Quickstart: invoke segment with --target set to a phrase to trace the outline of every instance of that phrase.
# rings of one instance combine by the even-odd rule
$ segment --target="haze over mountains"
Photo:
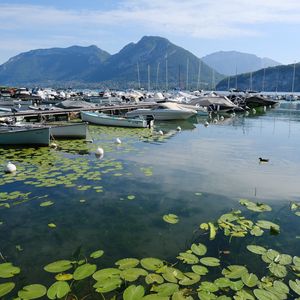
[[[73,46],[66,48],[58,48],[31,50],[13,57],[0,66],[0,85],[73,87],[110,88],[136,88],[141,87],[155,89],[177,88],[186,89],[211,89],[220,81],[219,87],[225,87],[226,80],[222,81],[226,74],[235,74],[237,64],[239,72],[251,72],[255,69],[259,69],[261,65],[273,65],[278,63],[270,59],[261,59],[254,55],[232,51],[228,52],[218,52],[206,56],[201,60],[195,55],[181,47],[175,45],[165,38],[153,36],[146,36],[136,43],[130,43],[117,53],[112,55],[96,46],[83,47],[79,46]],[[272,86],[266,83],[265,87]]]
[[[253,54],[244,53],[235,51],[220,51],[208,55],[201,58],[204,62],[217,71],[222,74],[229,76],[243,73],[252,72],[265,68],[280,65],[282,64],[269,58],[261,58]]]

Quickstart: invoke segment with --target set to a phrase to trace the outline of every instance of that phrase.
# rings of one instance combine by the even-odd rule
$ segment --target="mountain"
[[[190,52],[173,44],[165,38],[152,36],[146,36],[136,43],[131,43],[127,45],[116,54],[112,55],[94,46],[86,47],[73,46],[68,48],[58,48],[34,50],[18,55],[12,58],[7,62],[0,66],[0,85],[50,85],[63,86],[67,85],[78,86],[92,86],[99,87],[99,85],[116,88],[138,87],[138,68],[139,70],[140,86],[146,88],[150,82],[150,88],[166,88],[166,74],[167,76],[168,88],[178,87],[185,88],[188,82],[188,88],[197,88],[199,65],[200,59]],[[201,63],[201,83],[200,88],[208,88],[215,82],[221,80],[224,76],[213,70],[204,63]],[[148,73],[150,76],[148,82]]]
[[[248,73],[237,75],[239,76],[228,77],[220,81],[217,86],[217,90],[228,90],[228,88],[236,88],[241,90],[245,90],[250,89],[258,91],[268,91],[291,92],[293,89],[295,93],[296,92],[300,92],[300,63],[295,64],[283,65],[262,69],[252,73]],[[294,82],[294,89],[293,88],[293,80]],[[295,76],[293,75],[295,70]]]
[[[268,58],[261,58],[256,56],[256,55],[234,51],[219,51],[221,52],[216,52],[206,56],[201,59],[208,65],[213,68],[217,71],[222,74],[231,76],[232,75],[256,71],[260,69],[280,65],[282,64],[280,63]]]
[[[0,66],[0,84],[35,84],[51,82],[64,81],[83,80],[92,70],[101,69],[104,61],[109,58],[110,54],[102,50],[95,46],[84,47],[76,46],[65,48],[40,49],[22,53],[8,60],[9,61]]]

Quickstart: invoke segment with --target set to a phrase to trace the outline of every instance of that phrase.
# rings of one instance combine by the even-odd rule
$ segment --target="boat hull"
[[[148,127],[147,126],[147,122],[146,120],[138,119],[126,118],[110,116],[99,113],[87,112],[81,112],[81,117],[82,121],[88,122],[99,125],[111,126],[122,127],[144,128]]]
[[[50,135],[56,138],[72,138],[76,139],[76,138],[80,139],[84,139],[87,137],[88,133],[88,127],[87,123],[80,123],[76,124],[70,124],[53,126],[49,123],[50,129]]]
[[[182,120],[187,119],[192,116],[197,114],[197,112],[195,111],[185,111],[179,110],[181,111],[175,110],[162,110],[142,109],[138,109],[127,113],[126,115],[130,117],[136,117],[143,116],[141,117],[153,116],[154,120]]]
[[[0,132],[0,145],[29,145],[48,146],[50,142],[50,128],[19,128],[7,127],[9,128],[1,129]]]

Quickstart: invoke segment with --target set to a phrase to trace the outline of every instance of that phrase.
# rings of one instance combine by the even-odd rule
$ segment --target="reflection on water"
[[[299,182],[300,157],[298,151],[300,144],[300,123],[298,114],[283,113],[280,108],[268,111],[264,114],[220,119],[205,127],[206,118],[200,117],[182,122],[157,122],[153,131],[146,129],[123,129],[91,126],[92,143],[61,141],[58,150],[40,149],[20,150],[16,156],[16,149],[1,151],[0,162],[3,166],[8,159],[16,163],[18,168],[17,181],[0,178],[1,192],[19,191],[31,193],[26,201],[12,200],[10,208],[0,206],[0,250],[3,256],[29,272],[23,278],[24,282],[35,280],[47,282],[49,274],[41,274],[42,266],[54,260],[68,258],[78,249],[88,253],[102,248],[106,254],[102,264],[108,266],[116,259],[123,257],[136,257],[155,256],[170,260],[198,237],[195,231],[200,223],[216,219],[219,215],[239,206],[237,202],[238,198],[247,198],[257,201],[273,202],[275,206],[274,213],[271,218],[275,221],[279,219],[283,222],[283,230],[290,233],[286,240],[276,241],[276,247],[292,252],[300,246],[296,227],[297,217],[288,217],[288,211],[282,212],[281,207],[287,207],[290,200],[299,200],[300,191]],[[162,221],[162,215],[174,212],[181,219],[175,227]],[[103,147],[105,152],[103,159],[97,159],[94,154],[97,145]],[[226,248],[229,241],[219,240],[213,251]],[[40,203],[46,200],[53,200],[54,205],[40,208]],[[259,164],[258,157],[267,157],[271,161],[266,164]],[[267,236],[264,240],[274,244],[274,236]],[[53,230],[48,227],[48,223],[55,223],[57,227]],[[122,144],[115,145],[116,137],[121,138]],[[45,185],[33,184],[37,181],[47,181]],[[238,253],[238,242],[233,241]],[[159,135],[158,130],[163,130],[164,135]],[[178,125],[183,131],[176,131]],[[131,201],[129,195],[135,195]]]

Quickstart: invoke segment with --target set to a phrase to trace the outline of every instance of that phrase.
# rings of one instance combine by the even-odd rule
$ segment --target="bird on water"
[[[259,157],[259,162],[269,162],[269,159],[267,159]]]

